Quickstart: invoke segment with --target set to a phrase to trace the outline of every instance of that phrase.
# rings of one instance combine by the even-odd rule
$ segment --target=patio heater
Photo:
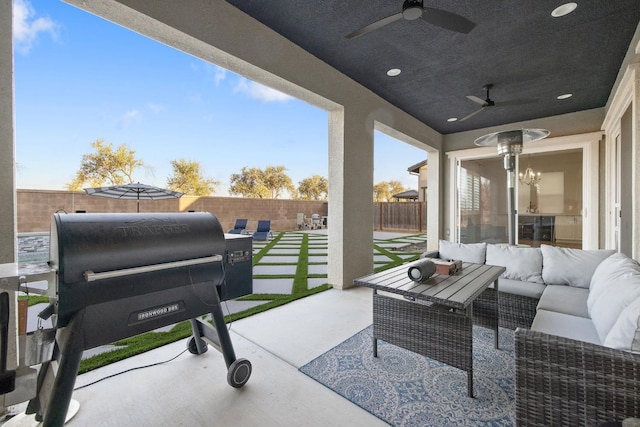
[[[482,146],[497,146],[498,153],[504,157],[504,168],[507,172],[507,193],[508,215],[508,228],[509,244],[515,245],[516,227],[516,213],[517,213],[515,196],[516,162],[518,155],[522,153],[524,143],[531,143],[543,139],[549,135],[550,131],[542,129],[523,129],[519,130],[502,131],[489,134],[478,138],[474,141],[475,145]]]

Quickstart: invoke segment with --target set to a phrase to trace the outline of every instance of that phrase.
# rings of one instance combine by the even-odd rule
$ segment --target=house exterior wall
[[[428,196],[426,192],[428,187],[428,164],[424,164],[426,165],[421,166],[419,170],[418,183],[418,192],[419,198],[417,199],[421,202],[424,202]]]
[[[607,243],[609,247],[619,246],[620,250],[630,255],[636,260],[640,258],[640,190],[637,183],[640,176],[640,107],[640,41],[636,53],[636,62],[629,65],[625,70],[619,86],[612,95],[606,118],[602,126],[605,133],[607,146],[605,152],[606,161],[605,180],[607,215],[604,219],[608,230]],[[620,150],[624,158],[617,164],[615,149],[615,140],[620,137]],[[616,190],[617,185],[621,185],[621,202],[619,206],[615,206],[613,194]],[[619,234],[625,233],[625,236],[615,237],[615,229],[617,224]],[[619,183],[616,184],[618,169],[620,169]]]
[[[304,213],[309,218],[314,212],[326,217],[328,206],[327,201],[312,201],[273,199],[260,199],[225,197],[206,197],[184,196],[179,199],[140,201],[140,212],[210,212],[217,217],[225,231],[233,228],[236,219],[245,218],[249,219],[247,229],[255,229],[258,220],[265,219],[271,220],[271,229],[277,231],[296,230],[296,213]],[[73,213],[79,211],[90,213],[117,212],[137,212],[136,201],[125,200],[87,195],[82,192],[18,189],[17,194],[17,220],[19,233],[38,232],[48,232],[50,229],[51,215],[56,212]]]

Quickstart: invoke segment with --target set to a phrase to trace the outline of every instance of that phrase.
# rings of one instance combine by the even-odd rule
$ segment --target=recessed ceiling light
[[[448,117],[447,122],[454,122],[458,120],[458,118],[454,117],[450,118],[449,119]]]
[[[387,71],[387,75],[391,77],[393,77],[399,75],[401,72],[401,70],[397,68],[392,68]]]
[[[562,100],[567,99],[573,96],[571,93],[568,93],[564,94],[557,96],[557,99]]]
[[[569,2],[559,6],[552,11],[551,15],[554,17],[561,17],[566,15],[574,11],[577,7],[577,3],[573,2]]]

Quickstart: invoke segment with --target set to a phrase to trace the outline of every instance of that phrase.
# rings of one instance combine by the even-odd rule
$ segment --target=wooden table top
[[[492,283],[505,271],[505,267],[482,264],[464,263],[460,271],[452,275],[441,275],[435,274],[422,284],[409,279],[408,270],[412,263],[407,263],[381,272],[361,277],[354,280],[355,285],[363,286],[378,290],[433,302],[460,309],[465,308],[470,304]]]

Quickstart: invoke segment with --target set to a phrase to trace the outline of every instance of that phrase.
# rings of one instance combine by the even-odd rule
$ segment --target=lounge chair
[[[248,219],[236,219],[236,221],[233,229],[229,230],[228,233],[235,234],[242,234],[242,233],[246,228]]]
[[[270,231],[270,220],[259,220],[258,223],[256,231],[253,234],[253,240],[264,240],[264,241],[268,240],[271,232]]]

